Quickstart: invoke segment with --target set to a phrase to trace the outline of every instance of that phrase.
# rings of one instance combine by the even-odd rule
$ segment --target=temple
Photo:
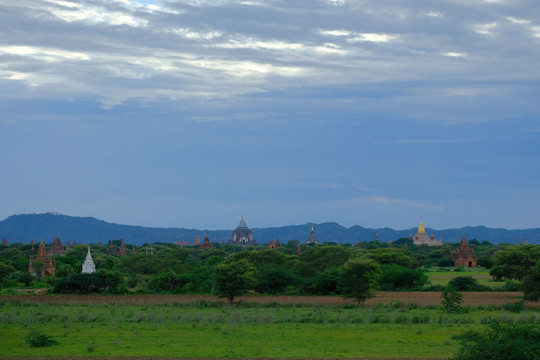
[[[29,265],[29,273],[40,278],[53,275],[56,269],[55,261],[47,253],[44,242],[42,239],[38,251],[38,255],[34,258],[30,258]]]
[[[317,238],[314,233],[314,227],[312,224],[311,228],[311,232],[310,235],[306,241],[306,244],[317,244],[319,243]]]
[[[473,249],[468,246],[467,241],[464,235],[463,236],[459,246],[456,252],[453,256],[454,262],[454,266],[458,266],[475,267],[477,266],[477,257]]]
[[[65,250],[63,246],[59,237],[56,237],[54,240],[53,244],[49,251],[49,255],[52,256],[57,255],[61,255],[65,253]]]
[[[233,245],[245,246],[252,245],[256,245],[257,241],[253,238],[252,231],[248,227],[244,220],[243,215],[239,224],[233,232],[232,237],[228,242],[228,244]]]
[[[428,234],[427,235],[423,222],[423,221],[422,217],[416,234],[413,239],[414,246],[415,245],[442,246],[442,242],[439,240],[434,239],[433,233],[430,237]]]
[[[95,264],[93,261],[92,256],[90,250],[90,246],[88,246],[88,250],[86,258],[84,263],[83,264],[81,273],[91,274],[92,273],[96,272],[95,265]]]
[[[205,249],[214,248],[213,244],[210,241],[208,237],[207,232],[205,238],[200,248],[201,250]]]
[[[276,248],[277,246],[276,241],[275,243],[273,239],[271,239],[269,244],[268,245],[268,249],[272,249],[271,250]]]

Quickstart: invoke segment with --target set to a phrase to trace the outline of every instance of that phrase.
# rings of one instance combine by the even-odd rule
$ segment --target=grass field
[[[429,283],[433,285],[439,285],[446,286],[450,280],[458,276],[471,276],[478,280],[479,284],[487,286],[495,290],[499,289],[503,287],[505,283],[501,281],[494,281],[488,270],[483,268],[462,268],[461,267],[462,271],[455,271],[446,269],[440,270],[432,270],[426,271],[426,275],[427,275],[429,279]]]
[[[445,359],[453,354],[455,343],[451,337],[470,328],[483,328],[493,318],[506,322],[513,321],[540,324],[540,310],[526,309],[519,313],[507,312],[500,306],[472,307],[467,313],[446,314],[436,305],[420,307],[415,304],[396,303],[382,304],[360,308],[349,305],[326,305],[259,303],[243,303],[231,307],[219,302],[200,300],[188,302],[163,302],[161,297],[147,297],[145,303],[120,302],[121,297],[87,297],[88,303],[73,297],[34,296],[33,298],[62,300],[48,303],[26,301],[22,298],[0,298],[0,357],[17,356],[28,358],[46,356],[64,357],[81,356],[106,357],[148,357],[251,358],[425,358]],[[47,348],[30,348],[24,340],[32,329],[49,333],[60,343]],[[98,303],[92,302],[94,298],[100,299]]]

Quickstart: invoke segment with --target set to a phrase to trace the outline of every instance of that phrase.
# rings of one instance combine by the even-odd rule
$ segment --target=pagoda
[[[306,241],[306,244],[317,244],[319,243],[317,238],[316,237],[314,233],[314,227],[312,224],[311,228],[311,232],[310,235]]]
[[[53,256],[56,255],[61,255],[65,253],[65,250],[63,246],[59,237],[56,237],[54,240],[53,244],[49,251],[49,255]]]
[[[241,220],[239,224],[235,229],[232,234],[232,238],[228,242],[229,245],[239,245],[241,246],[256,245],[257,243],[253,236],[252,231],[248,227],[242,216]]]
[[[29,273],[40,278],[46,277],[54,274],[56,267],[54,260],[47,253],[45,245],[42,238],[38,251],[38,255],[34,258],[30,258],[29,265]]]
[[[473,249],[468,246],[467,241],[464,235],[463,236],[459,246],[456,252],[453,256],[454,262],[454,266],[458,266],[475,267],[477,266],[477,257]]]
[[[88,246],[88,250],[86,258],[84,263],[83,264],[81,273],[89,274],[94,273],[96,272],[95,265],[90,250],[90,246]]]
[[[442,246],[442,242],[439,240],[435,240],[433,234],[430,236],[427,234],[424,226],[422,217],[416,234],[413,239],[414,246],[415,245]]]
[[[201,250],[210,248],[214,248],[214,247],[210,241],[208,237],[207,232],[206,235],[202,245],[200,247]]]
[[[277,247],[276,242],[274,242],[273,238],[268,245],[268,249],[272,249],[271,250],[276,248]]]
[[[121,244],[120,248],[118,252],[119,255],[123,255],[121,256],[127,255],[127,250],[125,246],[125,243],[123,238],[121,238]]]

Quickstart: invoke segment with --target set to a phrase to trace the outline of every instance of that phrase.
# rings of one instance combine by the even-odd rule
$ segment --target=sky
[[[416,227],[422,216],[426,227],[441,229],[481,225],[511,229],[540,228],[540,3],[536,0],[308,0],[178,0],[174,1],[110,0],[0,0],[0,220],[13,214],[55,211],[72,216],[92,216],[106,221],[132,225],[208,229],[233,229],[243,215],[249,227],[264,227],[333,221],[345,226],[404,229]]]

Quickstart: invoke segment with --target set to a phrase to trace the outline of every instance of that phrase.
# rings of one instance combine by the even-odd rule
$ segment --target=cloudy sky
[[[537,0],[212,0],[145,1],[141,0],[0,0],[0,219],[12,214],[54,211],[74,216],[93,216],[108,221],[134,225],[221,229],[234,228],[243,214],[250,228],[332,221],[348,226],[412,228],[423,215],[425,225],[436,229],[480,225],[509,228],[540,227],[540,5]]]

